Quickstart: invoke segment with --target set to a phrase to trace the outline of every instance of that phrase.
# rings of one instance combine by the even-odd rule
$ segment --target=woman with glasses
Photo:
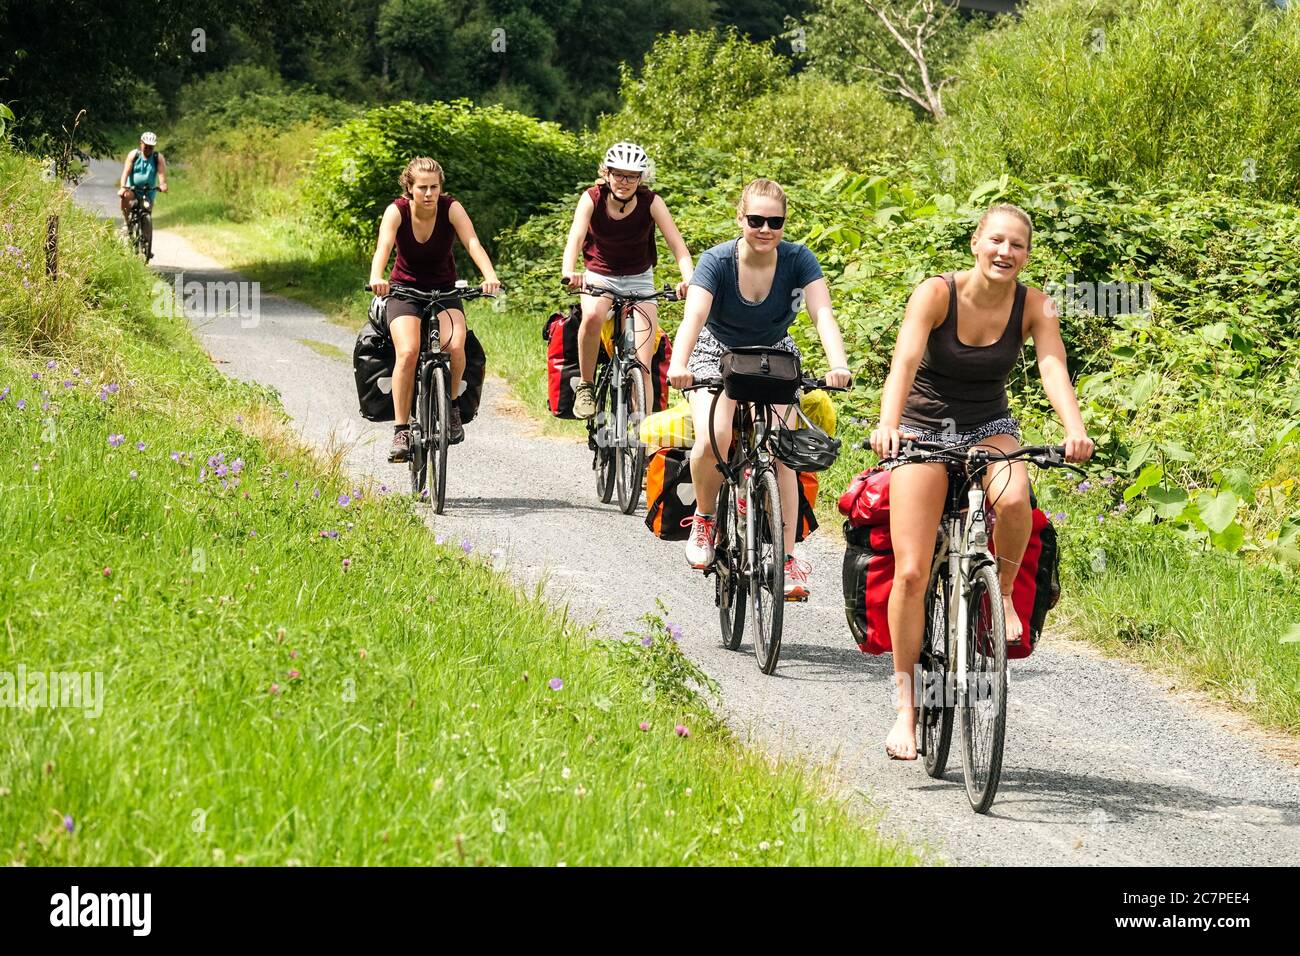
[[[787,330],[806,304],[831,367],[825,382],[832,387],[848,387],[851,377],[841,333],[833,316],[828,287],[816,257],[805,245],[782,240],[787,210],[786,194],[776,182],[759,178],[745,186],[736,215],[742,235],[703,252],[691,282],[668,373],[670,385],[680,388],[721,375],[720,361],[725,349],[743,346],[766,346],[799,353]],[[697,506],[686,550],[689,564],[698,570],[711,566],[714,556],[715,506],[722,479],[710,441],[695,441],[692,451],[691,470]],[[801,600],[809,596],[809,566],[792,555],[798,521],[786,520],[784,531],[786,599]],[[730,447],[735,402],[722,394],[717,401],[714,429],[720,450]],[[797,516],[797,475],[777,461],[782,513]],[[690,393],[695,435],[709,435],[709,411],[715,397],[705,389]],[[778,407],[774,410],[783,417],[788,409]]]
[[[600,170],[600,180],[581,195],[563,254],[562,280],[572,287],[584,282],[583,275],[574,270],[580,248],[586,273],[585,283],[624,293],[650,293],[655,291],[653,271],[656,260],[655,228],[660,229],[683,277],[677,286],[678,296],[684,296],[693,272],[692,258],[663,200],[646,186],[651,167],[646,152],[637,144],[622,142],[610,146]],[[579,361],[581,382],[575,390],[573,413],[578,418],[591,418],[596,412],[594,377],[602,325],[613,304],[609,296],[581,296],[582,317],[579,334]],[[644,368],[646,398],[654,395],[649,371],[658,338],[657,308],[653,300],[637,306],[639,317],[635,332],[638,356]]]

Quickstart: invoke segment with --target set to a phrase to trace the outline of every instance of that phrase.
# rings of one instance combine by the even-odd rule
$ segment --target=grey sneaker
[[[594,382],[580,382],[575,388],[574,393],[573,414],[580,419],[589,419],[595,416],[597,410],[594,391]]]
[[[450,413],[448,425],[448,436],[450,444],[456,444],[462,442],[465,436],[461,415],[458,406],[453,403],[450,408]]]
[[[392,463],[402,463],[410,460],[411,436],[409,429],[403,429],[394,432],[392,443],[388,460]]]

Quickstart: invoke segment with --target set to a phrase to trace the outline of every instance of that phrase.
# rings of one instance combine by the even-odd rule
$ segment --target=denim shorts
[[[1003,434],[1011,436],[1019,443],[1021,439],[1021,430],[1016,418],[1006,415],[960,432],[934,432],[903,422],[899,425],[901,431],[916,435],[916,440],[939,443],[949,447],[964,445],[974,445],[995,435]],[[882,462],[883,467],[891,468],[901,463],[897,460]]]
[[[584,271],[584,283],[600,286],[621,294],[647,294],[655,292],[653,268],[638,274],[623,276],[609,276],[590,270]]]

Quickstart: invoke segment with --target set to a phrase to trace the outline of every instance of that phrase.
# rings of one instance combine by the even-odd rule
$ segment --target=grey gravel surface
[[[644,506],[632,517],[597,502],[586,445],[537,435],[537,426],[518,414],[504,381],[489,378],[479,419],[467,427],[467,441],[451,450],[446,515],[428,517],[434,530],[483,551],[502,549],[496,563],[530,592],[540,583],[548,600],[608,634],[620,635],[663,600],[669,620],[682,627],[682,648],[721,684],[721,709],[731,726],[766,751],[835,764],[845,790],[862,792],[883,813],[880,828],[930,847],[938,857],[960,864],[1119,865],[1283,865],[1300,863],[1300,767],[1270,752],[1257,735],[1228,730],[1214,716],[1175,697],[1157,677],[1049,634],[1031,659],[1012,663],[1007,743],[1001,789],[989,815],[972,814],[961,782],[959,733],[945,780],[931,780],[918,763],[891,762],[884,755],[883,740],[892,720],[889,658],[864,657],[852,644],[844,621],[838,571],[844,547],[837,527],[824,527],[801,547],[815,569],[810,602],[788,607],[780,667],[772,678],[759,673],[748,639],[738,653],[720,648],[711,583],[685,565],[681,544],[659,542],[643,527]],[[396,488],[408,487],[406,468],[385,462],[391,429],[358,418],[350,365],[301,345],[302,339],[331,343],[350,355],[353,337],[305,305],[264,295],[255,324],[234,314],[191,316],[202,342],[224,373],[275,388],[303,439],[321,445],[342,441],[349,470]],[[238,278],[176,237],[158,233],[154,266],[163,272],[183,271],[187,281],[227,281]],[[98,163],[76,194],[86,206],[116,209],[111,189],[117,166]]]

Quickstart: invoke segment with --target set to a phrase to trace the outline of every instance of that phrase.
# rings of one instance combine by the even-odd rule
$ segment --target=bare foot
[[[914,709],[909,707],[898,711],[896,721],[887,738],[885,746],[886,751],[891,759],[908,760],[913,760],[917,759],[915,735],[915,724],[916,718]]]
[[[1023,630],[1019,616],[1013,604],[1012,595],[1002,595],[1003,600],[1006,636],[1008,644],[1015,645],[1020,645]]]

